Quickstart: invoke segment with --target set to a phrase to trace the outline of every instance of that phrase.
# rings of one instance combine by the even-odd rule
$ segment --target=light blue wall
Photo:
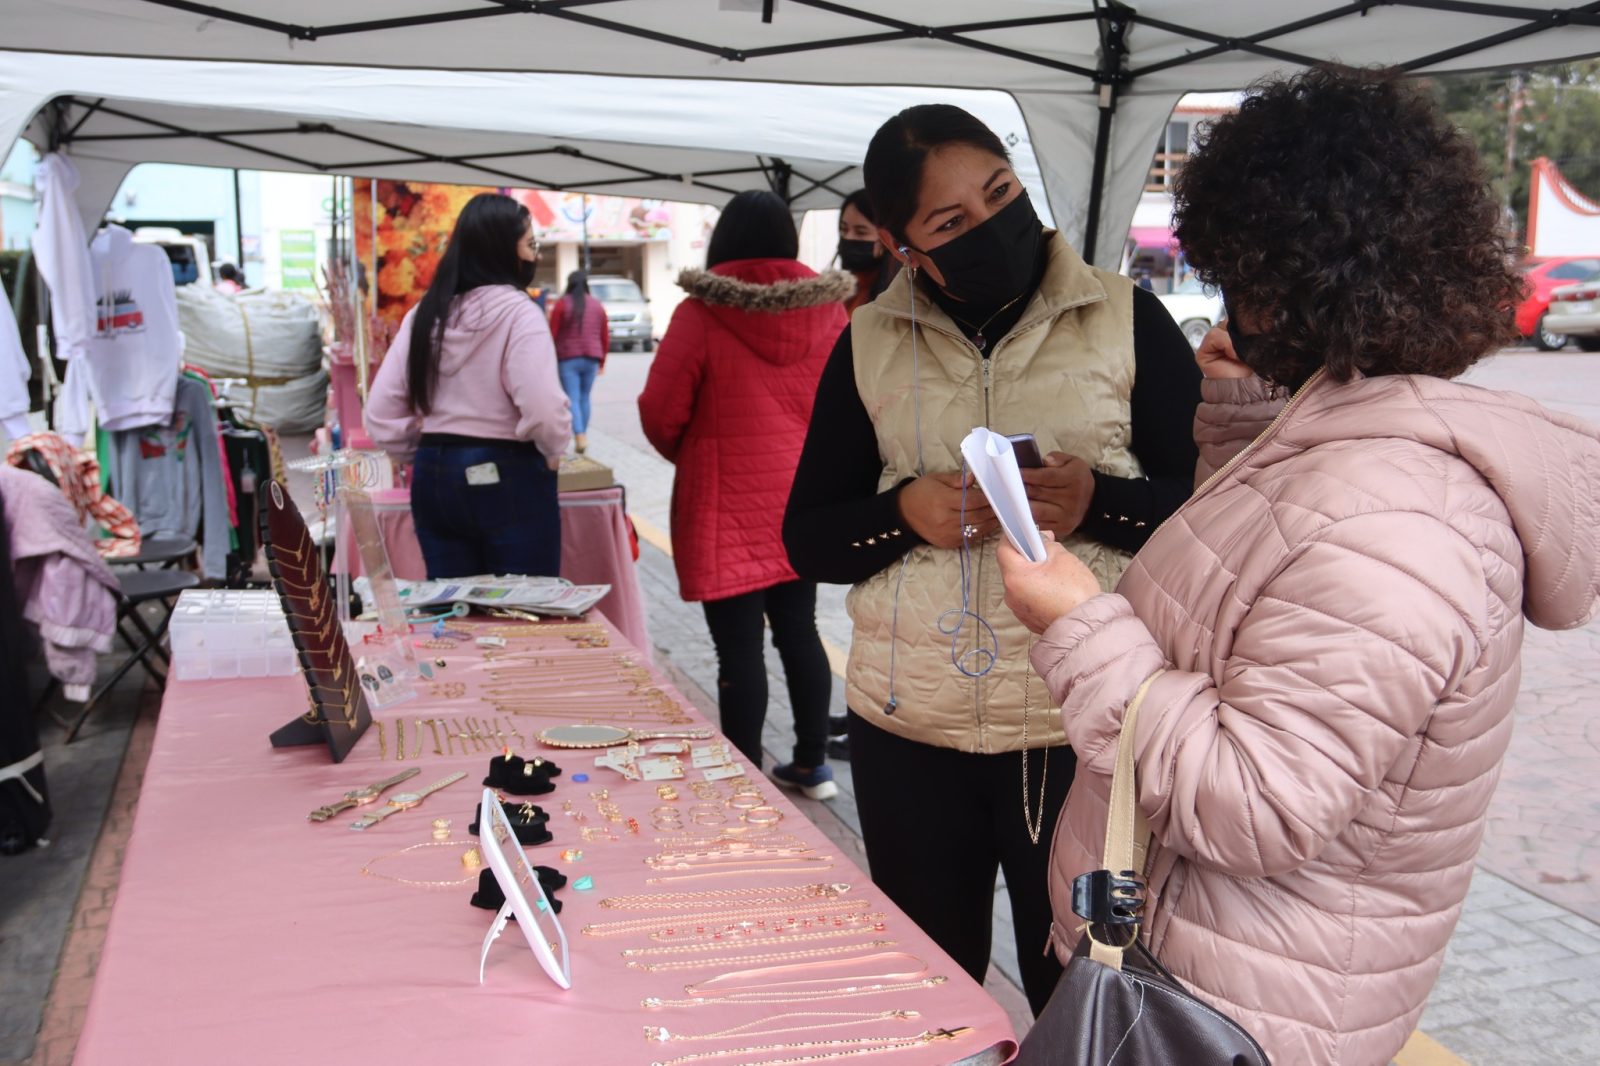
[[[142,164],[131,171],[113,201],[108,213],[112,218],[133,223],[149,219],[211,221],[216,225],[214,257],[217,262],[236,261],[238,244],[234,202],[233,175],[232,170],[167,164]],[[259,175],[249,170],[240,173],[241,204],[247,232],[258,231],[260,212]]]
[[[0,195],[0,233],[3,237],[3,248],[8,250],[28,247],[36,216],[35,205],[31,196]],[[0,167],[0,182],[31,188],[38,155],[27,141],[19,140]]]

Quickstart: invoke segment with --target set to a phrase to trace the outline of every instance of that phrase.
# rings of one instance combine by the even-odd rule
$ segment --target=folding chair
[[[196,587],[202,582],[199,575],[189,571],[165,569],[161,570],[121,569],[116,574],[119,583],[117,635],[129,649],[129,653],[105,682],[98,687],[71,722],[56,713],[57,720],[67,728],[65,743],[71,743],[99,702],[135,665],[141,665],[160,687],[164,687],[167,675],[162,666],[170,666],[170,654],[162,644],[171,620],[176,598],[183,590]],[[140,613],[141,606],[152,601],[161,603],[164,613],[153,628]],[[151,656],[162,661],[157,664]]]

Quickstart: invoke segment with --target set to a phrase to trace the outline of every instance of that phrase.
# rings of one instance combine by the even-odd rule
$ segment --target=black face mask
[[[1225,293],[1223,303],[1226,320],[1225,328],[1237,358],[1251,369],[1255,369],[1257,364],[1253,356],[1257,354],[1258,345],[1265,337],[1261,334],[1243,334],[1238,325],[1234,307]]]
[[[518,259],[517,278],[521,288],[526,289],[532,286],[535,278],[537,262]]]
[[[841,267],[847,271],[861,273],[874,269],[879,263],[881,244],[876,240],[864,240],[841,238],[838,243],[838,257]]]
[[[977,310],[998,308],[1022,294],[1033,281],[1043,227],[1025,190],[1017,198],[983,223],[945,244],[925,253],[944,277],[943,289],[950,295]]]

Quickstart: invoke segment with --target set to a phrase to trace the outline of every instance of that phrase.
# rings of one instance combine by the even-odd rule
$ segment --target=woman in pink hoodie
[[[1031,661],[1056,698],[1080,763],[1052,849],[1053,947],[1066,959],[1083,924],[1071,909],[1073,879],[1100,866],[1110,781],[1125,707],[1153,675],[1132,737],[1138,805],[1152,832],[1140,936],[1177,978],[1251,1032],[1276,1064],[1382,1066],[1398,1052],[1421,1015],[1464,900],[1511,726],[1525,622],[1553,630],[1584,625],[1600,601],[1600,430],[1512,394],[1489,392],[1450,380],[1513,337],[1511,311],[1521,291],[1477,153],[1422,91],[1390,73],[1315,70],[1253,88],[1235,114],[1215,122],[1177,180],[1175,233],[1202,280],[1223,290],[1232,315],[1197,353],[1206,380],[1196,421],[1200,490],[1147,541],[1112,595],[1059,546],[1039,565],[1001,548],[1008,603],[1039,637]]]
[[[364,420],[369,436],[401,463],[415,460],[411,508],[430,579],[487,574],[559,575],[561,548],[556,469],[572,437],[569,404],[557,377],[555,348],[543,313],[526,293],[540,252],[527,208],[503,195],[487,193],[474,197],[462,211],[433,280],[419,304],[407,314],[370,389]]]

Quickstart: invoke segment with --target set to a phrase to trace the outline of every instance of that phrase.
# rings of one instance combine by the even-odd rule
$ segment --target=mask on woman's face
[[[532,287],[535,277],[537,261],[518,260],[518,280],[521,287],[525,289]]]
[[[841,267],[845,270],[858,273],[872,270],[878,265],[881,246],[878,240],[867,240],[840,238],[838,245],[838,256]]]
[[[1252,356],[1256,354],[1259,343],[1263,340],[1264,334],[1245,334],[1240,330],[1235,309],[1228,296],[1224,294],[1223,303],[1226,320],[1225,328],[1236,357],[1249,368],[1255,369],[1257,364]]]
[[[1033,279],[1043,227],[1025,190],[1014,200],[984,222],[947,243],[924,253],[938,269],[944,280],[943,288],[951,296],[977,308],[995,308],[1022,294]]]

